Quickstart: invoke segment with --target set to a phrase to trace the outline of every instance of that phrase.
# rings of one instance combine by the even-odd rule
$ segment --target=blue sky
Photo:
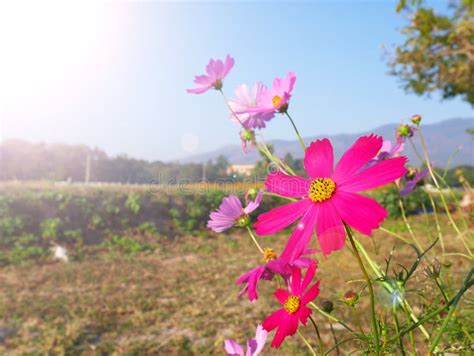
[[[112,155],[124,153],[137,158],[168,160],[211,150],[230,143],[238,143],[238,127],[230,121],[221,97],[214,91],[201,95],[186,94],[185,89],[193,86],[193,75],[201,74],[209,59],[223,57],[229,52],[237,63],[224,84],[224,90],[229,97],[237,85],[260,80],[270,85],[274,76],[284,76],[290,69],[298,75],[290,111],[303,136],[363,131],[383,124],[403,121],[415,113],[422,114],[426,124],[454,117],[472,117],[472,107],[459,100],[441,102],[438,94],[428,99],[405,93],[396,78],[389,76],[382,45],[388,50],[403,40],[398,31],[406,19],[395,11],[395,2],[385,1],[324,1],[283,3],[279,2],[239,3],[181,3],[144,1],[111,3],[71,10],[59,5],[27,12],[20,8],[8,8],[1,12],[11,20],[4,25],[9,36],[9,61],[0,64],[0,71],[7,79],[0,87],[0,94],[3,98],[1,134],[3,138],[20,138],[36,142],[82,143],[99,147]],[[285,118],[277,116],[263,132],[265,138],[293,138],[291,126]]]

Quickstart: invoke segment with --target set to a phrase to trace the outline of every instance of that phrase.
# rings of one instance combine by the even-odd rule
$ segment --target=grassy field
[[[146,222],[155,224],[156,230],[150,228],[144,232],[136,228],[145,222],[129,218],[140,215],[125,207],[130,192],[122,192],[119,211],[127,211],[128,221],[121,236],[128,240],[114,240],[117,231],[101,230],[101,238],[93,243],[68,244],[70,254],[79,256],[68,263],[54,261],[45,245],[41,257],[5,264],[0,270],[0,353],[5,354],[69,354],[73,353],[96,354],[223,354],[223,339],[230,337],[242,343],[254,333],[255,326],[278,306],[271,294],[277,285],[274,281],[261,284],[261,298],[252,304],[246,298],[238,299],[240,287],[234,284],[237,277],[260,262],[260,257],[246,234],[236,229],[227,234],[216,235],[202,229],[195,237],[183,230],[169,238],[164,235],[167,230],[163,219],[147,212]],[[351,252],[347,248],[321,261],[317,276],[321,281],[322,291],[316,302],[327,299],[335,302],[335,315],[349,321],[353,328],[358,329],[351,309],[339,300],[349,288],[361,293],[361,301],[357,308],[363,329],[368,331],[368,298]],[[430,299],[437,285],[425,275],[424,269],[436,256],[443,263],[442,273],[449,270],[449,278],[445,281],[449,292],[455,294],[472,262],[460,256],[442,257],[436,248],[417,270],[415,279],[406,289],[406,295],[414,305],[414,311],[417,315],[443,302],[437,298]],[[391,235],[378,230],[373,239],[362,236],[357,237],[382,266],[395,245],[393,261],[408,266],[417,258],[414,251]],[[409,217],[414,230],[418,233],[425,248],[436,233],[432,216],[419,215]],[[290,354],[307,354],[302,341],[296,335],[279,350],[272,350],[267,346],[265,354],[285,355]],[[453,235],[445,216],[441,216],[442,226],[446,231],[446,253],[457,252],[462,248],[461,242]],[[334,345],[328,320],[318,314],[316,318],[326,349]],[[272,237],[259,237],[262,245],[281,250],[288,235],[282,233]],[[444,347],[453,347],[474,330],[464,330],[453,327]],[[409,235],[401,219],[387,219],[386,227],[408,239]],[[472,317],[472,308],[464,303],[459,309],[460,318]],[[358,348],[355,343],[349,341],[340,346],[343,354]],[[309,324],[303,331],[313,345],[318,343]],[[336,336],[341,342],[350,336],[335,325]],[[391,318],[391,306],[377,310],[385,318]],[[139,210],[146,211],[149,203],[141,199]],[[387,297],[379,287],[376,293],[381,300]],[[56,239],[62,240],[65,231],[58,229]],[[51,238],[38,231],[41,241]],[[473,300],[472,292],[467,293],[465,300]],[[415,338],[422,338],[420,331],[415,331]],[[93,203],[89,214],[94,217]],[[23,229],[28,219],[24,218]]]

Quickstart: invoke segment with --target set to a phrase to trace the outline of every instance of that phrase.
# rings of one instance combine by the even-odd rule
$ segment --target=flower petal
[[[301,285],[301,292],[304,292],[313,279],[317,268],[316,262],[314,261],[312,261],[307,270],[305,276]]]
[[[312,312],[310,308],[306,307],[305,305],[301,305],[299,309],[295,314],[300,321],[303,325],[306,325],[309,314],[310,316]]]
[[[286,227],[294,222],[308,210],[313,204],[309,199],[303,199],[273,209],[265,213],[258,215],[257,222],[254,226],[258,235],[265,235],[272,234]]]
[[[315,230],[320,204],[315,204],[311,202],[311,206],[301,220],[297,225],[287,242],[286,246],[280,256],[281,263],[291,263],[299,258],[306,253],[307,249]]]
[[[316,283],[312,285],[306,293],[302,296],[301,301],[302,304],[305,305],[315,299],[318,295],[320,290],[319,287],[320,281],[317,281]]]
[[[306,150],[304,160],[304,165],[308,176],[314,179],[317,178],[326,178],[331,176],[333,168],[333,149],[331,144],[328,139],[319,140],[313,141],[310,145]]]
[[[404,166],[407,161],[407,157],[401,157],[391,158],[376,164],[358,173],[347,179],[342,183],[337,183],[337,188],[345,191],[354,192],[362,191],[378,187],[390,183],[403,176],[407,171]]]
[[[374,158],[381,148],[383,143],[382,137],[374,135],[362,136],[346,151],[340,159],[335,168],[333,178],[338,183],[342,183],[360,170],[370,160]]]
[[[269,332],[276,328],[277,326],[281,324],[284,319],[288,316],[288,314],[285,309],[282,308],[272,314],[266,318],[262,325],[265,330]]]
[[[297,198],[307,196],[310,186],[310,181],[304,178],[296,176],[291,176],[287,175],[280,171],[274,173],[270,173],[267,177],[265,184],[268,191],[282,196],[289,197]]]
[[[255,210],[257,209],[260,204],[261,200],[263,196],[263,190],[259,190],[259,191],[255,200],[254,201],[250,201],[246,207],[244,209],[245,214],[249,214]]]
[[[224,344],[225,350],[228,356],[242,356],[244,355],[244,351],[241,345],[235,341],[231,339],[226,339],[224,342]]]
[[[326,256],[330,254],[331,252],[339,250],[343,248],[345,243],[345,233],[342,221],[337,211],[330,200],[321,204],[318,217],[317,230],[317,234],[322,253]]]
[[[278,289],[273,293],[274,295],[281,304],[284,304],[287,300],[289,296],[289,292],[287,290],[283,289],[279,288],[281,289]]]
[[[299,268],[295,268],[295,266],[292,271],[291,282],[291,293],[294,295],[299,295],[301,291],[301,271]]]
[[[378,203],[373,199],[354,193],[342,191],[338,191],[333,197],[332,202],[339,214],[342,220],[356,230],[366,235],[370,235],[373,230],[379,228],[381,224],[388,214],[386,210]]]
[[[257,266],[257,267],[242,275],[237,279],[236,284],[241,284],[246,283],[246,285],[242,291],[241,291],[240,295],[242,295],[246,292],[248,292],[248,297],[250,301],[258,299],[258,294],[257,287],[259,282],[262,278],[262,276],[265,271],[266,267],[265,265]]]
[[[277,348],[279,348],[286,337],[289,336],[293,335],[296,331],[298,326],[298,319],[295,315],[291,315],[285,314],[287,315],[286,320],[283,321],[279,326],[272,342],[271,346]]]

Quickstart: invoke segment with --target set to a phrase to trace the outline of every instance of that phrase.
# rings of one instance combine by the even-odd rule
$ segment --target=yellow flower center
[[[299,310],[300,304],[300,298],[296,296],[289,296],[285,303],[284,304],[284,309],[290,314],[292,314]]]
[[[310,187],[309,191],[309,195],[310,199],[314,202],[322,202],[330,198],[334,193],[336,189],[336,184],[332,179],[328,178],[317,178],[312,181]]]
[[[277,258],[277,256],[275,252],[272,248],[264,248],[263,251],[263,258],[264,262],[268,262]]]
[[[276,109],[277,107],[278,109],[279,105],[283,99],[279,96],[274,96],[272,99],[273,104]]]
[[[213,87],[217,90],[220,90],[223,86],[223,84],[221,80],[219,79],[218,79],[213,83]]]

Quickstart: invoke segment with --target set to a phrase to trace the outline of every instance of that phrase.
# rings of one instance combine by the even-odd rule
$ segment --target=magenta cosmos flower
[[[255,338],[249,339],[247,342],[247,349],[245,355],[243,348],[240,344],[235,341],[231,339],[225,339],[224,344],[225,350],[228,356],[255,356],[259,355],[262,351],[265,345],[267,339],[268,333],[261,325],[257,325]]]
[[[275,251],[271,248],[264,248],[263,255],[264,264],[260,265],[245,273],[237,279],[236,284],[244,284],[245,286],[239,294],[241,296],[247,293],[250,301],[258,299],[258,289],[257,291],[258,283],[262,280],[272,280],[275,274],[280,274],[286,281],[291,275],[293,267],[302,268],[307,268],[316,263],[316,261],[307,257],[300,256],[290,263],[283,259],[277,257]],[[305,255],[314,254],[315,250],[305,251]]]
[[[375,164],[368,168],[362,169],[380,150],[383,141],[381,137],[372,135],[360,137],[353,146],[346,151],[333,170],[333,147],[328,139],[313,141],[305,152],[304,165],[310,179],[287,175],[280,172],[268,175],[265,185],[268,191],[285,197],[300,198],[296,201],[276,208],[259,216],[255,226],[257,234],[266,235],[274,233],[286,227],[302,217],[289,239],[282,258],[291,261],[305,251],[315,230],[316,230],[320,247],[324,255],[343,248],[345,241],[344,222],[363,234],[370,235],[373,229],[377,229],[387,215],[387,211],[374,200],[356,193],[387,184],[397,179],[405,174],[406,157],[391,158]]]
[[[223,199],[221,204],[218,209],[210,214],[210,219],[208,222],[207,226],[216,232],[222,232],[237,224],[243,226],[248,225],[249,221],[248,215],[252,212],[257,209],[261,201],[264,192],[260,190],[255,200],[249,202],[247,206],[244,209],[238,197],[234,195],[231,195]]]
[[[275,78],[271,89],[264,89],[257,98],[256,107],[245,109],[240,113],[263,114],[279,112],[284,112],[287,110],[292,91],[296,80],[296,75],[290,71],[285,78]]]
[[[254,113],[248,111],[257,107],[257,102],[261,97],[263,92],[267,89],[263,83],[258,82],[254,84],[251,91],[245,84],[240,85],[235,91],[235,99],[230,100],[229,104],[233,112],[231,115],[232,120],[248,129],[263,128],[265,127],[265,122],[268,121],[274,117],[274,112]]]
[[[216,60],[211,59],[209,63],[206,67],[207,75],[200,75],[195,77],[194,82],[197,86],[196,88],[192,89],[187,89],[188,93],[200,94],[205,92],[212,88],[219,90],[221,89],[223,85],[222,81],[225,78],[232,68],[234,64],[234,59],[228,55],[227,56],[223,63],[220,59]]]
[[[278,348],[287,336],[294,335],[298,328],[299,321],[305,326],[311,311],[306,305],[317,297],[319,293],[319,281],[314,284],[306,291],[314,276],[316,269],[316,265],[314,264],[308,268],[303,280],[301,282],[301,271],[298,267],[293,269],[289,291],[283,289],[279,289],[274,292],[275,298],[284,306],[264,320],[263,328],[270,332],[274,329],[278,328],[273,340],[271,346]]]
[[[426,176],[428,174],[429,170],[427,167],[414,175],[411,179],[406,178],[406,183],[404,188],[400,190],[400,197],[404,197],[410,194],[417,186],[422,184],[423,180]]]

